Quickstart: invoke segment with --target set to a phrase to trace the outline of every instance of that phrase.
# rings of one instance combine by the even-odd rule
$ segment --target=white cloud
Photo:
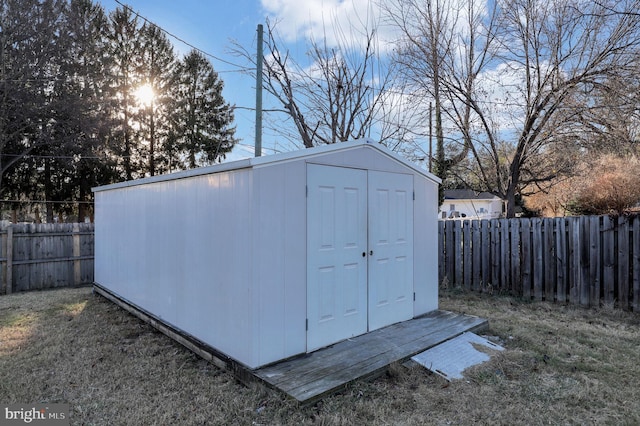
[[[380,30],[379,20],[380,16],[380,9],[371,0],[261,0],[262,6],[272,21],[277,23],[277,31],[286,42],[294,43],[311,39],[317,42],[324,40],[329,46],[346,45],[357,45],[366,41],[366,34],[375,29]]]

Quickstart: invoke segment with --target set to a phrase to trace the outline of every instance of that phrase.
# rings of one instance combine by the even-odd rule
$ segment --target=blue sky
[[[247,61],[231,54],[233,39],[250,52],[256,52],[257,24],[266,24],[267,17],[278,24],[278,31],[284,40],[289,42],[294,52],[304,52],[304,41],[307,36],[316,34],[337,22],[341,22],[347,27],[352,16],[370,8],[369,0],[239,0],[120,0],[141,15],[173,34],[208,53],[233,64],[248,66]],[[227,102],[238,107],[235,111],[237,129],[236,136],[242,140],[228,159],[235,159],[252,156],[255,131],[255,112],[250,109],[255,107],[255,78],[240,72],[238,67],[210,57],[211,62],[225,84],[223,95]],[[283,144],[277,137],[265,129],[263,133],[263,156],[275,151],[297,149]],[[119,6],[116,0],[98,0],[108,13]],[[179,54],[187,53],[191,48],[175,39],[171,39]],[[263,96],[265,108],[277,107],[266,92]]]
[[[230,54],[231,40],[236,40],[251,52],[256,50],[256,28],[259,23],[264,23],[267,14],[258,0],[211,1],[195,0],[131,0],[127,2],[120,0],[141,15],[173,34],[208,53],[231,63],[241,65],[247,65],[245,61]],[[239,107],[250,108],[255,107],[255,82],[248,76],[240,72],[239,68],[209,57],[214,67],[225,84],[223,95],[226,101]],[[241,145],[236,147],[231,158],[239,158],[254,155],[250,147],[254,142],[255,112],[239,108],[235,112],[238,137],[242,139]],[[179,55],[187,53],[191,48],[175,39],[170,38]],[[120,5],[114,0],[99,0],[106,11],[110,12]]]

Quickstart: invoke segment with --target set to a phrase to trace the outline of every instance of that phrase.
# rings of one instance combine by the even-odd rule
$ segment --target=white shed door
[[[307,205],[307,352],[378,328],[412,318],[413,308],[413,177],[408,175],[309,164],[307,171],[308,200]]]
[[[307,174],[308,196],[307,207],[307,350],[311,351],[347,338],[365,333],[367,329],[367,259],[363,254],[367,249],[367,172],[363,170],[328,166],[308,165]]]
[[[368,205],[369,225],[368,244],[369,248],[368,269],[368,331],[413,318],[413,177],[409,175],[382,172],[368,171]]]

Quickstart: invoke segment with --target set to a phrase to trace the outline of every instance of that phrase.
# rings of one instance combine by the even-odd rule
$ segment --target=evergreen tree
[[[52,141],[49,134],[52,123],[48,114],[47,105],[53,84],[57,76],[56,52],[62,2],[51,0],[41,2],[36,0],[6,0],[1,2],[0,13],[0,195],[5,199],[16,199],[25,198],[25,190],[29,190],[33,185],[33,175],[28,172],[30,168],[25,162],[28,156]]]
[[[139,99],[138,120],[141,124],[140,129],[140,135],[145,142],[145,154],[148,159],[147,171],[152,176],[159,172],[169,171],[166,166],[158,170],[156,157],[164,158],[166,150],[171,148],[167,140],[170,128],[170,116],[173,112],[170,107],[172,101],[176,75],[177,58],[172,45],[163,31],[155,25],[146,23],[140,31],[140,50],[141,56],[137,70],[140,80],[138,91],[142,85],[146,85],[149,99]]]
[[[110,14],[111,25],[108,37],[108,54],[112,62],[110,73],[112,93],[112,103],[111,107],[114,111],[115,123],[112,134],[112,148],[118,160],[123,179],[130,180],[143,175],[142,168],[143,157],[139,152],[139,145],[134,131],[135,121],[136,101],[134,95],[135,88],[140,82],[137,67],[140,60],[140,49],[139,36],[140,26],[137,17],[127,8],[118,8]]]
[[[203,55],[196,50],[192,50],[181,62],[178,69],[179,81],[179,88],[177,106],[175,112],[175,137],[178,151],[182,153],[185,168],[192,168],[203,165],[212,164],[224,158],[226,153],[230,152],[236,142],[234,137],[235,127],[230,126],[233,121],[233,109],[222,97],[223,83],[218,77],[211,64]]]

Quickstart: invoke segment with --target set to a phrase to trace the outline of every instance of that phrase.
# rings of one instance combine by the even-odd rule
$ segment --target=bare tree
[[[295,132],[290,132],[279,123],[278,133],[295,140],[301,139],[305,148],[371,136],[375,130],[379,134],[382,142],[398,136],[404,129],[385,119],[392,100],[386,90],[390,84],[392,72],[379,60],[375,29],[366,31],[362,36],[362,48],[358,47],[342,33],[338,33],[339,46],[329,46],[325,36],[322,41],[310,40],[307,55],[310,64],[305,66],[287,50],[280,49],[285,45],[278,36],[276,24],[267,21],[265,42],[264,77],[263,86],[282,106],[281,112],[286,113],[295,127]],[[252,55],[243,48],[236,46],[236,53],[254,62]]]
[[[461,140],[461,153],[468,153],[463,163],[469,173],[460,178],[475,189],[493,192],[507,201],[507,216],[514,217],[517,197],[556,177],[564,164],[544,160],[553,153],[563,149],[565,143],[572,143],[571,133],[574,114],[585,109],[585,105],[578,102],[579,94],[592,92],[595,87],[606,84],[614,76],[631,74],[640,42],[640,16],[630,12],[638,10],[638,0],[616,2],[616,13],[611,13],[608,4],[554,0],[547,2],[528,0],[507,0],[499,3],[487,2],[482,8],[468,7],[469,12],[478,11],[481,25],[472,26],[456,25],[460,42],[445,53],[445,60],[437,64],[441,70],[448,64],[452,69],[438,74],[441,87],[445,87],[450,99],[446,114],[453,121]],[[482,42],[475,50],[467,50],[466,60],[476,65],[465,74],[453,70],[463,70],[459,46],[475,33]],[[434,66],[433,59],[426,55],[412,57],[416,71]],[[419,41],[411,26],[404,26],[405,39]],[[424,3],[411,3],[424,13],[428,11]],[[424,73],[425,79],[434,79],[434,74]]]
[[[478,77],[492,58],[490,49],[493,41],[492,27],[494,16],[486,16],[477,1],[415,0],[399,0],[384,3],[389,23],[400,30],[401,37],[392,59],[397,64],[398,74],[412,88],[410,96],[417,105],[424,105],[428,99],[433,101],[434,122],[436,145],[433,172],[444,180],[450,176],[452,167],[464,160],[473,146],[473,132],[472,111]],[[448,123],[448,130],[460,135],[459,139],[454,140],[444,134]],[[415,128],[415,132],[424,132],[424,126]],[[423,123],[428,118],[423,114]]]

